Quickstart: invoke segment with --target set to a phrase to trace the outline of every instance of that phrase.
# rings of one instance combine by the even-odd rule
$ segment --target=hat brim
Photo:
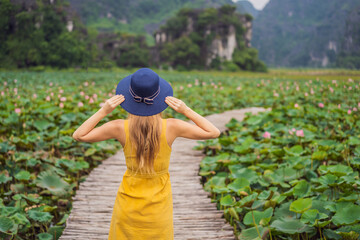
[[[165,80],[159,76],[160,93],[157,95],[153,101],[153,104],[147,104],[143,102],[136,102],[131,94],[129,90],[131,78],[132,74],[120,80],[117,86],[116,91],[117,96],[121,94],[126,98],[120,105],[124,110],[132,114],[140,116],[149,116],[157,114],[165,110],[168,106],[164,99],[168,96],[173,96],[173,90],[170,84]]]

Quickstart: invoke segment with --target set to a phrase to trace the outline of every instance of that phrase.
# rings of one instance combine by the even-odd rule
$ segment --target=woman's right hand
[[[187,107],[185,103],[181,100],[171,96],[167,96],[165,99],[165,102],[173,109],[177,112],[183,114],[191,108]]]

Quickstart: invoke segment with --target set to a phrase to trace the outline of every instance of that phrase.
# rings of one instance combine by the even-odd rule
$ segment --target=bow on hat
[[[152,95],[148,97],[142,97],[135,94],[130,85],[129,89],[130,93],[133,97],[136,102],[143,102],[147,104],[153,104],[154,99],[160,92],[160,85],[157,91]]]

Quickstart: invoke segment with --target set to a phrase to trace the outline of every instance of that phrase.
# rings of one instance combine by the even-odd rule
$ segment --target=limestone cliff
[[[184,11],[179,17],[178,21],[180,22],[182,17],[183,25],[174,29],[172,21],[176,23],[177,19],[169,20],[166,25],[154,33],[154,37],[156,42],[156,48],[159,53],[166,44],[172,44],[178,39],[184,37],[188,37],[194,40],[199,45],[202,61],[206,67],[209,67],[214,59],[218,58],[222,61],[224,60],[231,61],[235,49],[246,48],[251,47],[252,27],[252,18],[248,15],[242,15],[229,9],[224,9],[217,11],[211,10],[200,10]],[[155,57],[155,61],[161,61],[161,56]]]

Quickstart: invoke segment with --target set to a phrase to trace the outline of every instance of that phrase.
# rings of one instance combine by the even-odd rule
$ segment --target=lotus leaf
[[[227,195],[223,197],[220,200],[220,204],[223,206],[232,206],[236,203],[234,199],[231,195]]]
[[[239,240],[261,240],[265,233],[267,232],[268,228],[265,228],[261,226],[257,226],[257,228],[255,227],[249,228],[241,231],[241,233],[239,236]],[[259,235],[260,233],[260,237]]]
[[[27,225],[25,226],[29,227],[31,226],[30,222],[26,217],[26,216],[20,213],[16,213],[10,217],[8,218],[12,219],[15,224],[23,225]]]
[[[244,178],[245,178],[251,183],[257,180],[258,178],[258,176],[256,172],[255,171],[248,168],[243,168],[241,169],[240,169],[235,172],[230,174],[229,176],[231,179]]]
[[[312,204],[312,199],[310,198],[301,198],[294,201],[290,204],[290,206],[289,210],[298,213],[302,213],[311,208]]]
[[[306,152],[301,145],[296,145],[290,148],[290,149],[286,147],[284,147],[285,152],[291,156],[300,156]]]
[[[33,124],[36,129],[40,132],[41,132],[54,125],[54,124],[46,120],[43,119],[39,120],[34,121],[34,123]]]
[[[12,180],[12,177],[11,176],[7,176],[3,173],[1,173],[0,176],[0,184],[6,183]]]
[[[30,218],[36,221],[44,223],[42,222],[48,222],[52,220],[53,216],[48,212],[42,212],[35,210],[30,210],[27,212],[29,217]]]
[[[31,176],[30,172],[23,170],[19,172],[15,175],[15,178],[18,180],[26,180],[26,181],[30,179],[30,174]]]
[[[38,239],[41,240],[53,240],[53,236],[51,234],[47,233],[39,233],[41,234],[37,234]]]
[[[60,178],[56,173],[48,171],[43,171],[45,172],[40,173],[37,178],[36,181],[37,186],[48,189],[49,191],[55,195],[62,195],[66,193],[66,191],[69,186],[69,184]]]
[[[254,210],[247,213],[246,214],[244,218],[244,224],[253,226],[256,224],[256,225],[260,225],[259,224],[262,219],[266,219],[270,220],[273,214],[273,208],[270,207],[264,211],[256,211]],[[255,220],[255,224],[254,223],[253,216]]]
[[[303,223],[297,219],[279,219],[281,220],[276,220],[271,224],[271,228],[273,228],[278,231],[281,232],[289,234],[303,233],[306,232],[312,232],[313,229],[307,225]]]
[[[311,192],[311,187],[309,183],[305,180],[302,180],[298,182],[294,188],[293,195],[300,198],[308,196]]]
[[[12,219],[7,217],[1,216],[0,217],[0,232],[4,232],[5,233],[7,232],[14,227],[14,223]]]
[[[317,151],[313,153],[311,158],[314,160],[318,160],[321,161],[327,158],[328,155],[327,154],[325,151]]]
[[[339,209],[335,214],[332,219],[332,221],[335,225],[339,226],[340,225],[349,225],[355,223],[360,220],[360,206],[350,203],[344,206],[346,207],[339,208],[337,205],[337,209]]]
[[[324,229],[323,234],[324,232],[324,236],[328,239],[332,239],[339,240],[341,239],[341,236],[339,235],[334,231],[330,229]]]
[[[245,178],[238,178],[236,179],[231,183],[227,185],[227,188],[233,190],[234,192],[238,192],[238,191],[243,189],[244,188],[249,186],[250,184],[250,182]]]
[[[360,145],[360,139],[356,137],[350,136],[348,142],[349,145]]]

